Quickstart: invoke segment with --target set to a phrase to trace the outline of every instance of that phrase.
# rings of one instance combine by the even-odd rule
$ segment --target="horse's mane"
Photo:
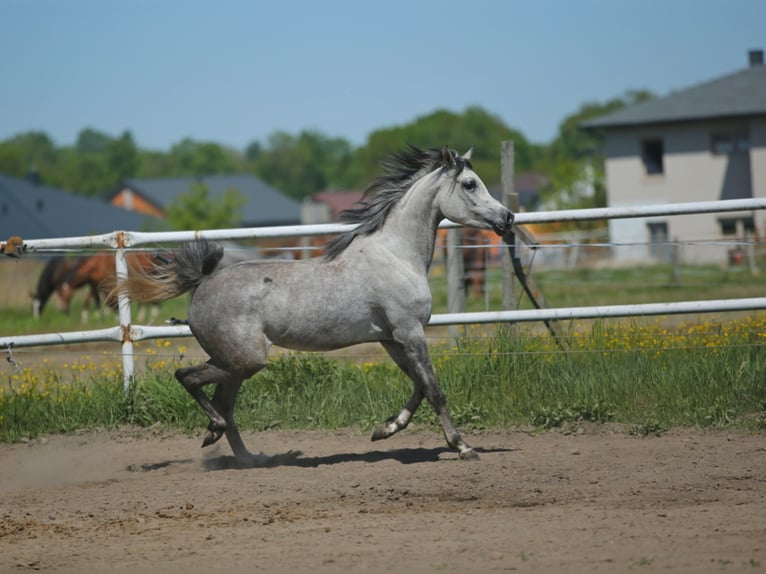
[[[470,162],[455,151],[447,148],[441,149],[433,148],[421,149],[411,145],[402,152],[392,155],[384,164],[385,173],[375,179],[365,190],[359,207],[342,211],[339,216],[341,222],[359,224],[356,228],[338,235],[327,243],[324,257],[329,261],[335,258],[347,248],[356,237],[370,234],[381,228],[394,205],[400,200],[416,181],[438,168],[454,168],[456,177],[466,166],[471,167]]]

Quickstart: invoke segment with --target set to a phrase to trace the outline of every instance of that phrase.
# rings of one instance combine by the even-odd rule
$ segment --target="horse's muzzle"
[[[510,210],[506,210],[500,220],[493,224],[493,229],[497,235],[501,236],[508,232],[511,228],[514,220],[514,214]]]

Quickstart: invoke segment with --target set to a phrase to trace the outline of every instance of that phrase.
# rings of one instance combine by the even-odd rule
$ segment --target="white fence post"
[[[135,368],[133,350],[132,321],[131,318],[131,302],[125,293],[118,294],[118,313],[120,325],[122,348],[122,356],[124,389],[127,393],[134,380],[135,376]],[[126,278],[128,274],[128,267],[126,255],[124,247],[119,247],[115,254],[115,266],[116,274],[118,279]]]

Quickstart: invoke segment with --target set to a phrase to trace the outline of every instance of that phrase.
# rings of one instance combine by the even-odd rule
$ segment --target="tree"
[[[81,154],[96,154],[103,153],[109,143],[112,139],[109,135],[90,128],[85,128],[79,132],[75,147],[76,151]]]
[[[391,154],[399,151],[409,144],[424,148],[448,145],[462,154],[472,146],[475,150],[472,162],[477,171],[488,186],[500,182],[500,164],[501,142],[505,140],[514,140],[516,169],[520,171],[531,169],[540,155],[539,148],[529,143],[522,133],[507,126],[502,120],[479,107],[469,107],[461,115],[445,110],[439,110],[418,118],[413,123],[403,126],[379,130],[371,134],[366,145],[358,149],[354,155],[351,178],[355,186],[363,186],[379,173],[381,163]]]
[[[26,177],[31,171],[44,176],[54,171],[58,153],[53,142],[44,132],[30,131],[15,136],[0,145],[0,172],[19,177]]]
[[[547,207],[551,209],[602,207],[606,205],[606,192],[603,147],[603,134],[599,131],[584,130],[580,127],[583,122],[653,98],[653,94],[646,90],[627,91],[623,97],[615,98],[604,103],[591,102],[583,103],[576,112],[566,117],[560,124],[558,135],[547,149],[541,166],[551,179],[551,184],[544,192],[544,199]]]
[[[117,181],[111,174],[106,158],[103,154],[80,154],[73,148],[63,148],[60,153],[57,169],[51,174],[49,179],[52,185],[85,196],[94,197],[102,195],[113,189]]]
[[[174,158],[179,174],[199,176],[234,172],[239,170],[242,165],[241,159],[236,152],[227,149],[214,142],[199,142],[186,138],[171,148],[170,153]]]
[[[105,148],[106,159],[110,174],[115,180],[115,184],[121,180],[128,177],[135,176],[138,171],[139,165],[139,156],[137,148],[129,131],[125,131],[121,136],[108,142]]]
[[[28,164],[25,160],[23,152],[19,147],[6,142],[0,143],[0,173],[6,174],[17,177],[23,177],[28,169]]]
[[[260,149],[255,158],[253,168],[258,175],[277,189],[296,199],[302,199],[330,187],[340,187],[346,184],[344,175],[352,156],[351,145],[343,138],[332,138],[315,131],[303,131],[297,137],[280,131],[270,135],[265,149]],[[252,143],[248,149],[248,154],[253,153],[255,149]]]
[[[166,217],[172,228],[178,230],[229,228],[238,226],[242,219],[241,208],[245,205],[246,199],[240,192],[234,189],[227,189],[221,197],[211,198],[208,187],[204,184],[195,183],[190,186],[189,192],[180,195],[173,200],[166,210]]]

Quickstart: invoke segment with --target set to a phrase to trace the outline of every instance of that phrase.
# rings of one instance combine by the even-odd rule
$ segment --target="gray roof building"
[[[18,235],[25,239],[83,236],[106,233],[117,230],[143,231],[165,229],[166,225],[155,217],[126,211],[116,207],[100,199],[92,199],[31,181],[0,174],[0,239],[4,240],[13,235]]]
[[[640,103],[582,123],[582,127],[588,129],[617,128],[643,125],[675,123],[766,115],[766,68],[763,64],[763,50],[751,50],[749,54],[749,66],[733,73],[684,89],[672,93],[666,96]]]
[[[237,174],[235,175],[216,175],[196,177],[174,177],[145,179],[135,178],[124,180],[111,198],[112,203],[131,210],[153,212],[160,215],[179,196],[189,192],[194,183],[206,185],[212,199],[222,195],[228,190],[235,190],[245,197],[246,202],[242,209],[242,227],[251,227],[300,224],[301,220],[301,208],[300,203],[286,196],[258,178],[249,174]]]
[[[762,49],[748,52],[748,67],[703,83],[584,122],[582,128],[603,130],[608,206],[625,207],[646,204],[678,203],[766,197],[766,72]],[[674,260],[683,264],[719,264],[728,260],[736,246],[764,236],[766,229],[766,211],[746,211],[679,216],[664,216],[609,220],[610,241],[614,244],[610,253],[616,260],[643,262],[668,262]]]

